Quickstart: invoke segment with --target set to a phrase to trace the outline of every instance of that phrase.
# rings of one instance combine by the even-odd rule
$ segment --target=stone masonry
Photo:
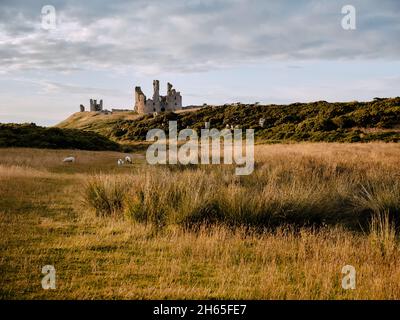
[[[171,111],[180,110],[182,107],[182,97],[180,93],[176,91],[170,83],[167,84],[167,96],[160,96],[159,91],[159,80],[153,80],[153,95],[152,99],[147,99],[140,87],[135,87],[135,111],[141,114],[151,113],[156,112]]]
[[[98,112],[103,111],[103,100],[100,100],[100,103],[97,103],[97,100],[91,99],[90,100],[90,111],[93,112]]]

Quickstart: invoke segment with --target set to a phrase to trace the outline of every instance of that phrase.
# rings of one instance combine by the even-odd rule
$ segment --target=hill
[[[257,140],[267,142],[306,141],[349,142],[363,142],[376,140],[400,142],[400,97],[396,98],[377,98],[369,102],[360,102],[330,103],[323,101],[308,103],[297,103],[286,105],[263,105],[253,104],[249,105],[239,104],[215,106],[209,106],[189,112],[168,112],[157,115],[138,115],[134,113],[124,113],[108,115],[91,113],[78,113],[61,123],[58,127],[83,129],[99,133],[113,140],[125,143],[133,141],[144,141],[147,131],[153,128],[167,128],[168,120],[176,120],[180,129],[188,127],[199,130],[204,127],[204,122],[210,121],[212,128],[222,129],[228,126],[237,126],[244,129],[251,128],[255,129]],[[261,127],[259,123],[260,118],[265,118],[265,123]]]
[[[65,120],[57,125],[56,127],[60,128],[73,129],[78,129],[82,130],[93,131],[103,135],[108,136],[113,135],[111,131],[115,125],[121,121],[132,121],[137,119],[140,117],[137,113],[132,111],[133,112],[115,112],[111,114],[107,114],[95,112],[81,112],[75,113]]]
[[[0,124],[0,147],[26,147],[35,148],[58,149],[72,149],[106,151],[118,151],[120,148],[119,144],[95,132],[86,131],[75,129],[47,128],[38,126],[34,124]]]

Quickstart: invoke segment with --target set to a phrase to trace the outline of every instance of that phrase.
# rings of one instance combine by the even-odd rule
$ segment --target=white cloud
[[[137,73],[152,74],[160,72],[185,72],[206,71],[221,67],[274,59],[294,60],[299,59],[400,59],[400,45],[396,38],[400,29],[400,5],[398,1],[384,0],[379,4],[372,0],[352,1],[357,8],[359,25],[355,32],[344,31],[340,25],[342,1],[266,1],[262,0],[236,1],[184,1],[172,0],[168,1],[142,1],[90,2],[86,5],[76,1],[56,1],[55,6],[58,13],[58,26],[56,31],[40,30],[40,8],[36,6],[24,6],[5,1],[5,8],[0,25],[0,65],[5,70],[46,69],[55,70],[133,68]]]

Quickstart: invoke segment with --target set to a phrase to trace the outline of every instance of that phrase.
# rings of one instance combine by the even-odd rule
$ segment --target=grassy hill
[[[59,128],[80,129],[81,130],[93,131],[101,134],[106,136],[110,136],[112,134],[112,130],[115,125],[121,121],[132,121],[137,119],[140,117],[137,113],[132,111],[133,112],[116,112],[112,114],[106,114],[95,112],[79,112],[72,115],[68,118],[56,126]]]
[[[247,105],[242,104],[215,106],[209,106],[189,112],[166,112],[155,117],[151,115],[138,115],[134,113],[117,113],[110,115],[91,113],[77,113],[57,126],[63,128],[76,128],[96,132],[106,136],[110,139],[124,143],[144,140],[149,129],[156,128],[167,128],[168,120],[177,120],[179,129],[188,127],[199,130],[204,127],[204,122],[211,121],[211,128],[223,129],[228,125],[238,125],[241,129],[254,128],[258,141],[273,142],[302,141],[352,142],[380,140],[385,141],[400,141],[400,97],[383,99],[377,98],[370,102],[361,102],[331,103],[324,101],[309,103],[297,103],[286,105],[259,105],[255,104]],[[260,118],[264,118],[265,122],[263,128],[259,124]]]
[[[0,124],[0,147],[26,147],[35,148],[58,149],[68,149],[116,151],[120,149],[119,144],[110,140],[106,137],[95,132],[85,131],[74,129],[48,128],[37,126],[34,124]]]

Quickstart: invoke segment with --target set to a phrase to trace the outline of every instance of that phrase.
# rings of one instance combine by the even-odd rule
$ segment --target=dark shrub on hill
[[[113,140],[124,142],[145,140],[147,132],[151,129],[163,129],[168,135],[168,121],[177,120],[178,131],[189,127],[200,133],[200,129],[204,128],[205,122],[211,122],[211,128],[222,129],[228,126],[238,126],[242,129],[254,128],[256,137],[260,141],[273,143],[289,141],[364,142],[376,140],[391,141],[399,141],[400,135],[400,97],[395,98],[380,98],[370,102],[355,102],[331,103],[324,101],[308,103],[295,103],[288,105],[235,104],[231,105],[227,104],[218,106],[206,106],[191,112],[165,112],[153,117],[153,114],[144,115],[134,120],[120,120],[110,124],[108,130],[104,134]],[[98,125],[84,129],[99,132]],[[259,122],[262,117],[265,121],[262,128]]]
[[[37,126],[34,124],[0,124],[0,147],[24,147],[37,148],[60,149],[102,150],[116,151],[120,149],[120,145],[112,141],[107,138],[96,133],[74,129],[49,128]]]

